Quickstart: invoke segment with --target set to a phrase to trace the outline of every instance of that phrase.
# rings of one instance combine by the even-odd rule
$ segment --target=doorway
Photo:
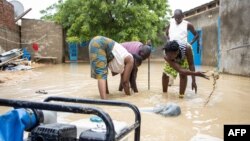
[[[194,42],[192,46],[194,58],[194,64],[197,65],[201,65],[202,61],[201,57],[203,56],[201,56],[202,52],[202,30],[196,30],[197,34],[198,32],[199,38],[199,39]],[[194,37],[194,36],[189,30],[188,33],[188,42],[192,42],[191,41]]]

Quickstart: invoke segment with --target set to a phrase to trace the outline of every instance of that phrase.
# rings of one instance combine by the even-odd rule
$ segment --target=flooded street
[[[141,131],[141,141],[192,141],[204,138],[212,140],[223,140],[223,124],[250,124],[250,77],[246,77],[223,74],[220,74],[219,78],[216,82],[214,91],[207,105],[205,105],[207,99],[213,90],[214,84],[212,76],[209,80],[197,77],[196,78],[198,89],[197,95],[191,88],[191,78],[189,77],[185,98],[181,99],[178,98],[179,86],[179,78],[176,79],[173,86],[169,87],[168,93],[162,93],[161,79],[163,62],[153,62],[150,66],[150,90],[148,90],[148,66],[146,62],[139,67],[137,79],[137,84],[139,92],[130,96],[126,96],[121,92],[118,91],[120,76],[113,76],[109,75],[108,79],[109,91],[108,99],[126,101],[137,106],[141,111],[142,120]],[[37,68],[23,74],[24,78],[20,81],[9,83],[0,83],[0,97],[4,98],[37,101],[41,101],[50,96],[58,96],[80,98],[100,99],[96,80],[90,78],[90,67],[88,63],[71,63],[67,64],[50,65],[46,67]],[[173,102],[179,105],[181,109],[181,115],[174,117],[166,117],[147,111],[159,104],[165,104],[169,102]],[[94,106],[100,107],[105,111],[110,114],[111,118],[115,120],[124,121],[128,123],[133,123],[134,119],[133,113],[129,110],[125,108],[105,106]],[[67,121],[72,122],[87,116],[76,114],[59,114],[59,121]],[[213,71],[215,68],[207,67],[197,67],[196,70],[207,71]],[[10,108],[4,107],[0,107],[1,115]],[[40,90],[45,90],[47,94],[36,93]],[[133,140],[133,134],[131,134],[128,141]]]

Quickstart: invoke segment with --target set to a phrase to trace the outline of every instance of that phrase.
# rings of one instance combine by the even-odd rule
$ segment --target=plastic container
[[[23,48],[23,54],[22,58],[25,59],[26,57],[27,60],[31,60],[31,55],[26,48]]]

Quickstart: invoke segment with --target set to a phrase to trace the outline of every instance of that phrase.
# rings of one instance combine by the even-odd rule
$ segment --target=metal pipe
[[[75,106],[59,104],[54,104],[43,102],[44,103],[38,102],[33,102],[17,100],[1,99],[0,100],[0,106],[6,106],[18,108],[23,108],[40,109],[54,111],[67,112],[76,113],[89,114],[93,114],[98,116],[103,119],[107,129],[106,136],[106,140],[109,141],[114,141],[115,139],[115,131],[114,126],[112,120],[108,114],[102,110],[98,108],[94,107],[81,106]]]
[[[135,133],[134,140],[136,141],[140,141],[140,133],[141,121],[141,117],[139,109],[136,106],[126,102],[120,101],[103,100],[89,99],[70,98],[61,97],[51,96],[53,97],[48,97],[44,100],[45,102],[54,101],[68,102],[77,103],[92,104],[101,105],[118,106],[127,107],[133,110],[133,111],[135,115],[135,124],[132,125],[128,131],[129,132],[124,132],[124,134],[122,134],[122,133],[117,136],[117,138],[121,138],[127,134],[134,129],[135,129]]]
[[[130,126],[123,130],[118,134],[116,136],[117,140],[119,140],[126,136],[127,134],[133,130],[136,130],[140,125],[139,121],[138,123],[137,121],[136,123]],[[135,134],[136,138],[135,136],[134,140],[139,141],[140,139],[139,137],[138,139],[138,134]]]
[[[228,52],[232,50],[238,49],[241,48],[246,48],[250,47],[250,44],[245,44],[247,45],[243,45],[231,48],[226,50]]]
[[[150,90],[150,55],[148,58],[148,90]]]
[[[15,22],[16,22],[24,16],[30,11],[33,9],[31,8],[30,8],[24,12],[16,18],[15,17]]]

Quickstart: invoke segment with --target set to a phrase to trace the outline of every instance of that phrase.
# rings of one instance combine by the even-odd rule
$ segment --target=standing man
[[[185,20],[183,20],[184,16],[182,12],[182,10],[178,9],[177,8],[174,12],[174,19],[172,19],[170,20],[170,24],[167,26],[166,33],[167,38],[169,41],[176,40],[183,43],[188,43],[187,41],[187,40],[188,31],[192,31],[191,32],[194,36],[194,37],[190,43],[192,45],[199,37],[199,36],[195,30],[194,26],[189,22]]]
[[[174,14],[173,19],[170,20],[170,24],[167,26],[166,31],[166,36],[168,41],[172,41],[175,40],[179,42],[187,45],[190,46],[199,38],[199,36],[196,31],[192,23],[189,22],[185,20],[183,20],[184,16],[181,9],[176,9],[174,12]],[[162,77],[162,84],[164,88],[164,80],[166,83],[166,81],[170,82],[168,84],[169,86],[173,85],[174,81],[174,80],[176,77],[176,75],[173,76],[173,75],[167,73],[168,67],[169,69],[169,65],[166,61],[165,64]],[[190,31],[194,36],[194,37],[189,44],[187,40],[188,31]],[[165,92],[164,89],[163,92]]]

